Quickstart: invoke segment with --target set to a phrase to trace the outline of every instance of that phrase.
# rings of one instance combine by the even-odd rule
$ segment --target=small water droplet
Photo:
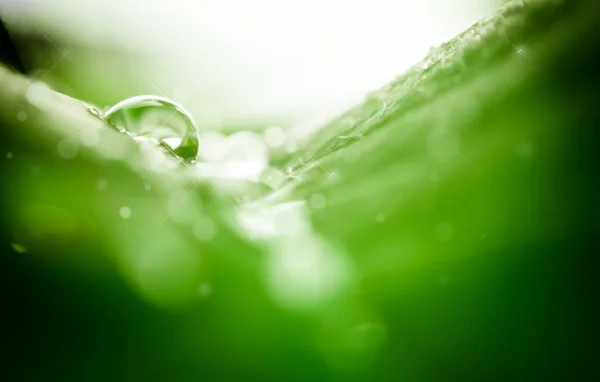
[[[8,159],[12,159],[13,158],[13,154],[10,152],[9,151],[6,155],[7,160]]]
[[[198,294],[203,297],[205,297],[209,296],[212,292],[212,288],[210,284],[208,283],[203,283],[198,286]]]
[[[28,116],[26,112],[24,111],[19,111],[16,116],[18,121],[23,122],[27,120]]]
[[[129,98],[120,102],[107,110],[103,116],[105,121],[111,126],[117,130],[128,135],[137,140],[147,140],[154,141],[161,145],[169,152],[186,160],[194,160],[198,153],[198,131],[190,114],[180,105],[166,98],[152,95],[142,95]]]
[[[146,184],[145,183],[144,188],[146,191],[150,191],[152,187],[151,186],[150,184]]]
[[[128,219],[131,217],[132,213],[132,212],[131,208],[127,206],[124,206],[120,208],[119,213],[122,219]]]
[[[89,113],[101,119],[102,119],[102,114],[100,110],[94,107],[88,107],[87,110]]]

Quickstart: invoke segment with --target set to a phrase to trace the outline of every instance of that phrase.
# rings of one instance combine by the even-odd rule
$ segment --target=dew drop
[[[205,297],[209,296],[212,292],[212,288],[210,284],[208,283],[203,283],[198,286],[198,293],[201,297]]]
[[[180,105],[163,97],[151,95],[142,95],[129,98],[120,102],[107,110],[103,116],[105,121],[118,131],[126,134],[137,140],[148,140],[157,142],[170,153],[189,161],[195,159],[198,153],[198,131],[190,114]]]
[[[19,111],[16,116],[18,121],[23,122],[27,120],[28,116],[26,112],[24,111]]]
[[[8,159],[12,159],[13,158],[13,154],[10,152],[9,151],[6,155],[7,160]]]
[[[102,119],[102,113],[97,108],[93,107],[88,107],[87,110],[89,113],[97,117]]]
[[[122,219],[128,219],[131,217],[132,213],[132,212],[131,208],[127,206],[124,206],[120,208],[119,213]]]

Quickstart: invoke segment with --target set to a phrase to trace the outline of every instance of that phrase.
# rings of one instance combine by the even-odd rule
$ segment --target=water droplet
[[[119,213],[122,219],[127,219],[131,217],[132,213],[132,211],[130,207],[126,206],[120,208]]]
[[[26,112],[24,111],[19,111],[16,116],[18,121],[23,122],[27,120],[28,116]]]
[[[102,114],[100,110],[94,107],[87,107],[87,111],[91,114],[101,119],[103,119],[102,116]]]
[[[8,159],[12,159],[13,158],[13,154],[10,152],[9,151],[6,155],[7,160]]]
[[[203,297],[205,297],[209,296],[212,292],[212,288],[210,284],[208,283],[203,283],[198,286],[198,294]]]
[[[103,115],[105,120],[115,129],[130,136],[135,139],[144,139],[155,140],[168,151],[186,160],[194,160],[198,153],[198,131],[190,114],[180,105],[166,98],[152,95],[142,95],[129,98],[120,102],[107,110]]]
[[[144,188],[146,191],[150,191],[152,187],[151,186],[150,184],[146,184],[145,183]]]

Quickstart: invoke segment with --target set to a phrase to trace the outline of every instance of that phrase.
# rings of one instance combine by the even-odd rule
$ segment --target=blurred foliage
[[[416,381],[597,380],[597,306],[598,233],[597,120],[600,8],[595,1],[511,1],[493,15],[442,46],[388,86],[369,95],[364,103],[328,124],[290,155],[278,158],[275,165],[288,173],[285,185],[267,196],[244,205],[219,183],[198,180],[188,168],[154,148],[136,144],[104,126],[82,106],[0,68],[2,219],[4,318],[3,363],[10,380],[399,380]],[[194,232],[206,232],[207,223],[215,233],[208,238]]]

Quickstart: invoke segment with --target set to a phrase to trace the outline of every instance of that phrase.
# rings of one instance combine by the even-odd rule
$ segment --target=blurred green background
[[[596,1],[513,1],[447,43],[431,49],[428,56],[386,86],[365,96],[364,102],[324,124],[318,131],[291,137],[299,117],[283,112],[247,114],[241,102],[218,118],[202,117],[206,103],[172,95],[167,72],[158,87],[189,107],[201,127],[201,164],[182,164],[153,147],[137,143],[111,130],[80,105],[27,78],[36,77],[57,91],[104,108],[128,96],[157,90],[155,82],[121,68],[141,60],[139,52],[79,47],[59,61],[68,41],[8,26],[13,45],[2,45],[4,63],[0,70],[0,145],[2,277],[2,368],[7,380],[248,380],[467,381],[598,380],[598,369],[598,183],[597,168],[600,11]],[[308,114],[321,103],[327,115],[340,106],[318,99],[299,108]],[[6,51],[14,46],[26,72],[16,73],[20,63]],[[237,130],[252,130],[254,135],[232,135]],[[386,47],[402,52],[402,45]]]

